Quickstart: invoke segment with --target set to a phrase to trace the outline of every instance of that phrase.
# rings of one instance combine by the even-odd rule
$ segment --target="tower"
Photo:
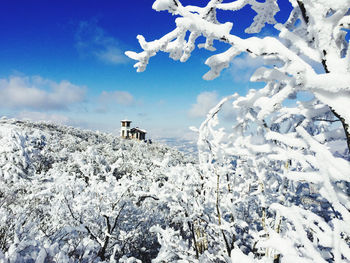
[[[133,121],[127,120],[121,120],[121,125],[120,136],[123,138],[129,138],[130,136],[130,123]]]

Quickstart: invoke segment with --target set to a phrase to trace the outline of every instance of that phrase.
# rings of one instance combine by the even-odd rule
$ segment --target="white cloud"
[[[103,91],[100,96],[99,99],[100,103],[105,104],[117,104],[121,105],[128,106],[132,105],[134,103],[134,99],[132,95],[129,92],[125,91],[115,91],[111,92]]]
[[[63,115],[57,114],[49,114],[41,112],[33,112],[27,111],[23,111],[16,115],[16,118],[24,120],[39,121],[46,121],[54,123],[63,125],[68,124],[70,123],[70,119],[67,117]]]
[[[103,50],[100,50],[95,52],[96,57],[102,61],[113,64],[125,63],[126,61],[126,59],[124,53],[119,49],[115,47],[107,47]]]
[[[207,91],[199,94],[197,97],[196,103],[192,105],[191,109],[189,111],[189,116],[194,118],[201,117],[206,117],[210,110],[218,104],[222,98],[219,97],[216,91],[208,92]],[[228,101],[221,108],[219,116],[221,116],[223,121],[227,122],[231,122],[235,117],[236,116],[236,112],[234,110],[232,105],[232,101]]]
[[[247,82],[251,79],[250,78],[257,68],[258,68],[264,65],[264,62],[262,58],[253,58],[248,55],[244,55],[236,58],[232,61],[230,69],[230,73],[233,77],[235,81],[240,82]]]
[[[191,109],[189,111],[189,116],[192,117],[204,117],[208,114],[209,110],[215,106],[219,101],[218,95],[216,91],[215,91],[210,92],[206,91],[201,93],[197,96],[196,103],[192,105]]]
[[[82,56],[93,56],[98,59],[106,63],[111,64],[115,64],[126,63],[128,60],[120,46],[116,38],[111,36],[101,28],[97,24],[96,18],[95,20],[89,21],[84,21],[80,22],[78,30],[76,34],[76,47]]]
[[[73,84],[68,81],[64,80],[58,83],[38,76],[31,77],[15,76],[11,76],[7,79],[0,79],[0,107],[5,108],[27,109],[26,108],[41,110],[48,110],[67,109],[70,105],[81,102],[85,99],[85,88]]]

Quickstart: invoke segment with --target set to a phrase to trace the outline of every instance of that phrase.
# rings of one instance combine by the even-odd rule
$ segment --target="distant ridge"
[[[170,138],[164,137],[162,138],[156,139],[157,142],[164,144],[177,149],[178,150],[184,153],[184,154],[195,155],[198,153],[198,150],[196,141],[189,140],[178,138]]]

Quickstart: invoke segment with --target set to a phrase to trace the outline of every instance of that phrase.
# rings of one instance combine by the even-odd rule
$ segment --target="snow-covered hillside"
[[[165,185],[173,180],[179,180],[186,170],[196,169],[194,163],[178,151],[156,143],[148,144],[132,140],[122,140],[112,135],[88,131],[45,123],[36,123],[16,120],[0,119],[0,262],[75,262],[122,261],[127,258],[133,262],[133,257],[146,262],[157,255],[159,246],[156,234],[149,231],[152,225],[164,225],[169,215],[169,208],[164,205],[163,198],[169,198]]]
[[[60,165],[77,167],[76,173],[82,173],[86,176],[107,173],[111,172],[120,174],[121,166],[126,173],[131,176],[133,172],[131,167],[139,166],[139,171],[148,170],[155,167],[166,160],[171,159],[171,165],[176,165],[185,158],[181,153],[169,147],[156,143],[149,144],[132,140],[122,140],[118,137],[113,135],[96,132],[80,130],[75,128],[45,123],[36,123],[23,121],[0,119],[1,153],[2,158],[1,165],[4,178],[14,180],[19,177],[28,177],[42,172],[51,170]],[[93,168],[87,168],[88,163],[94,164]],[[7,162],[11,159],[10,154],[13,158],[13,162]]]
[[[244,144],[235,138],[229,155],[220,150],[220,144],[207,140],[216,131],[212,122],[212,116],[208,115],[209,121],[203,124],[200,133],[203,143],[199,149],[201,163],[197,164],[191,157],[171,148],[156,143],[150,144],[132,140],[122,140],[115,136],[45,123],[35,123],[4,119],[0,119],[0,263],[21,262],[175,262],[268,262],[317,262],[347,262],[350,257],[349,205],[350,185],[346,176],[350,168],[342,147],[335,147],[331,142],[344,141],[344,136],[336,136],[338,127],[325,142],[320,142],[318,129],[311,129],[313,138],[301,129],[297,130],[302,136],[278,136],[277,132],[269,131],[270,141],[248,140]],[[261,142],[266,143],[273,151],[267,155]],[[300,161],[294,161],[296,155]],[[332,153],[329,148],[337,150]]]

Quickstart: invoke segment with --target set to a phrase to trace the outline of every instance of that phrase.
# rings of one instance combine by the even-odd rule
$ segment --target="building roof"
[[[137,127],[135,128],[133,128],[130,130],[131,132],[138,131],[142,133],[147,133],[147,131],[139,128]]]
[[[121,122],[133,122],[130,120],[128,120],[124,119],[126,120],[121,120]]]

